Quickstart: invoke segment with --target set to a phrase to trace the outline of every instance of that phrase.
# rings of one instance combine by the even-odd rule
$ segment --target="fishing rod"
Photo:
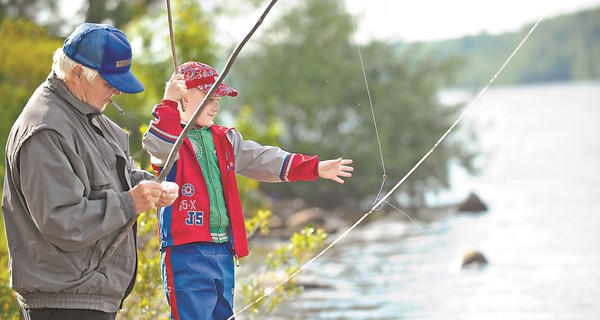
[[[174,36],[173,26],[173,22],[171,10],[171,4],[170,0],[166,0],[167,13],[168,21],[169,33],[171,53],[172,55],[172,59],[174,71],[176,73],[178,73],[178,68],[179,64],[177,58],[175,43]],[[180,103],[183,111],[186,111],[186,107],[184,101],[184,99],[180,99]]]
[[[156,180],[158,183],[163,182],[174,163],[175,157],[183,142],[191,130],[195,121],[199,115],[206,106],[215,92],[223,81],[243,47],[248,42],[278,0],[271,0],[271,1],[247,35],[242,40],[237,46],[228,59],[223,69],[213,85],[204,98],[199,106],[195,111],[179,136],[171,150],[164,165],[161,169],[159,175]],[[133,217],[124,227],[107,250],[96,267],[96,271],[104,267],[122,241],[124,240],[129,232],[137,221],[137,217]],[[171,20],[170,7],[170,1],[167,0],[168,11],[169,20]]]
[[[370,215],[388,201],[387,200],[414,171],[426,160],[454,129],[464,117],[473,107],[478,100],[483,95],[509,63],[529,38],[534,31],[542,21],[545,16],[542,15],[520,42],[501,66],[475,98],[471,101],[454,122],[439,139],[435,142],[433,146],[405,175],[398,183],[380,199],[375,201],[371,208],[365,213],[352,225],[326,247],[309,260],[298,267],[298,269],[292,273],[286,278],[270,288],[263,294],[227,319],[230,320],[236,316],[247,310],[253,305],[261,301],[268,296],[278,288],[286,284],[311,265],[315,261],[336,245],[363,222]],[[363,74],[368,93],[369,91],[363,64]],[[362,56],[360,53],[360,49],[357,45],[359,52],[362,66]],[[384,166],[384,180],[387,178]],[[416,226],[425,234],[426,234],[418,225]],[[412,219],[401,211],[405,215],[414,223]],[[381,152],[382,162],[383,165],[383,155]],[[371,103],[371,110],[373,113],[373,107]]]

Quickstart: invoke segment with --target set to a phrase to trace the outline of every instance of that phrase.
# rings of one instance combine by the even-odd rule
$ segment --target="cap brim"
[[[143,84],[139,81],[130,69],[129,71],[121,73],[99,73],[111,86],[120,91],[126,93],[133,94],[143,92],[144,88]]]
[[[238,92],[230,86],[224,83],[221,83],[215,93],[215,96],[219,97],[228,96],[234,97],[238,95]]]

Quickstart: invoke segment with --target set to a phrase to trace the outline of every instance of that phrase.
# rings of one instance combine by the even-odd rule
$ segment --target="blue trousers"
[[[161,251],[161,262],[163,281],[167,300],[171,309],[171,320],[195,320],[199,319],[208,320],[222,320],[227,319],[233,315],[233,297],[235,288],[234,263],[234,257],[229,243],[193,243],[165,248]]]

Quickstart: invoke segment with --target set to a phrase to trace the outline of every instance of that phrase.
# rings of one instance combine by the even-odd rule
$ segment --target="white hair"
[[[98,72],[95,70],[84,66],[76,62],[67,56],[61,47],[54,52],[53,57],[52,71],[56,74],[58,78],[62,80],[66,80],[69,76],[73,68],[77,65],[81,65],[83,70],[83,74],[90,83],[98,76]]]

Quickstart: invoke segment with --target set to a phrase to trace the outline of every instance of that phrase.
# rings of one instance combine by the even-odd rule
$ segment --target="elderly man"
[[[107,264],[97,269],[100,259],[129,220],[154,207],[171,205],[177,195],[177,190],[156,182],[150,173],[136,169],[130,154],[127,133],[101,113],[114,96],[122,93],[139,93],[145,88],[131,71],[132,53],[128,39],[121,31],[109,25],[85,23],[77,27],[53,56],[52,72],[34,93],[11,129],[6,146],[6,170],[2,208],[10,254],[11,285],[15,291],[25,319],[115,319],[117,311],[133,287],[137,264],[135,228],[129,232]]]

